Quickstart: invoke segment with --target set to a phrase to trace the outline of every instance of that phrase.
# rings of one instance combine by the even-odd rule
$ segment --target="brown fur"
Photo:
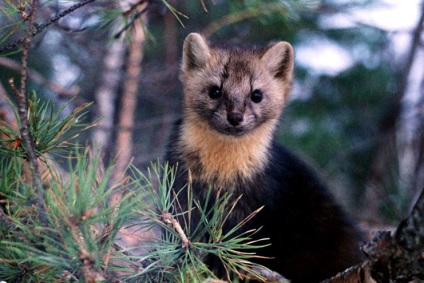
[[[173,165],[177,165],[177,174],[173,188],[178,193],[178,202],[182,211],[190,210],[187,197],[187,180],[191,177],[193,198],[205,205],[207,211],[221,191],[230,193],[233,199],[242,196],[223,225],[223,233],[230,231],[258,208],[264,208],[233,235],[262,227],[252,236],[253,240],[269,238],[271,246],[253,251],[270,259],[254,259],[254,261],[282,274],[296,283],[306,283],[319,282],[360,261],[360,253],[356,247],[359,236],[354,226],[329,193],[326,187],[309,167],[288,150],[274,142],[273,134],[280,115],[289,94],[292,78],[294,54],[290,45],[285,42],[279,42],[262,49],[223,48],[209,45],[199,34],[190,34],[184,44],[181,80],[184,86],[183,115],[171,137],[166,159]],[[209,254],[203,261],[219,277],[225,277],[226,271],[218,257]],[[194,208],[190,215],[191,227],[196,227],[204,216]],[[183,224],[184,220],[181,215],[179,219]],[[261,99],[256,100],[258,92]]]
[[[182,128],[181,148],[198,152],[197,160],[186,158],[187,166],[194,168],[201,165],[202,169],[196,177],[210,184],[213,179],[218,187],[226,186],[235,180],[236,175],[247,178],[257,171],[262,170],[268,158],[267,154],[275,127],[289,92],[292,77],[293,61],[293,50],[287,42],[279,42],[265,49],[251,50],[210,48],[199,34],[190,34],[185,42],[182,69],[182,78],[184,85],[184,111],[185,121]],[[208,117],[203,116],[205,109],[213,109],[217,107],[216,102],[207,98],[207,85],[220,85],[224,81],[222,87],[227,96],[226,105],[221,105],[212,118],[217,120],[213,128],[208,122]],[[225,118],[228,112],[238,112],[244,115],[241,134],[231,135],[221,133],[215,127],[224,127],[228,123]],[[264,94],[264,100],[259,104],[252,103],[249,97],[252,91],[259,88]]]
[[[203,170],[193,170],[193,177],[207,183],[214,183],[216,188],[224,188],[229,189],[237,176],[244,178],[248,178],[258,171],[263,169],[268,159],[268,148],[272,138],[272,130],[273,124],[269,123],[247,134],[237,138],[223,135],[212,130],[204,123],[200,122],[195,122],[183,125],[182,136],[187,138],[183,138],[181,146],[189,151],[197,151],[200,157],[195,159],[186,158],[186,164],[191,168],[201,167]],[[207,135],[208,139],[204,138]]]

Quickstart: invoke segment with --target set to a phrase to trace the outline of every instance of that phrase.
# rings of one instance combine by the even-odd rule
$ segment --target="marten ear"
[[[206,63],[210,55],[210,51],[208,46],[204,38],[199,34],[195,33],[191,33],[186,37],[184,44],[183,49],[182,70],[183,72],[203,67]]]
[[[291,81],[294,64],[294,52],[292,46],[287,42],[282,41],[272,45],[265,51],[260,60],[267,69],[278,79],[285,81]]]

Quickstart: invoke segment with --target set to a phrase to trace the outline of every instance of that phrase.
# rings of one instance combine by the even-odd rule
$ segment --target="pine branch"
[[[17,89],[12,78],[9,82],[11,87],[17,99],[18,107],[18,112],[21,124],[20,130],[22,139],[25,145],[28,161],[30,165],[33,184],[36,190],[36,194],[35,205],[40,218],[41,226],[47,226],[47,220],[43,206],[44,204],[44,190],[38,166],[37,155],[35,149],[35,144],[30,129],[28,118],[28,99],[26,94],[27,90],[26,88],[28,72],[28,57],[32,39],[36,14],[38,6],[38,0],[32,1],[33,10],[29,18],[29,28],[26,36],[23,42],[23,52],[21,62],[22,67],[20,72],[21,82],[20,90]]]
[[[8,228],[8,229],[12,231],[17,230],[17,228],[9,218],[9,216],[4,212],[2,208],[0,208],[0,221],[4,223]]]
[[[323,281],[320,283],[375,283],[375,281],[371,278],[370,271],[370,263],[369,261],[365,261],[361,263],[351,267],[329,279]]]
[[[252,270],[256,272],[263,278],[264,278],[265,282],[284,283],[289,283],[290,281],[288,280],[283,276],[277,272],[269,270],[259,266],[259,267],[254,266],[253,268],[252,266]]]
[[[205,12],[208,12],[206,5],[204,1],[205,0],[200,0],[202,7]],[[212,0],[212,3],[215,4],[214,0]]]
[[[182,241],[182,247],[184,248],[188,248],[190,244],[190,241],[184,232],[181,226],[177,220],[175,219],[171,213],[164,211],[161,214],[162,217],[165,224],[170,225],[179,236]]]
[[[94,266],[94,260],[90,253],[89,254],[88,248],[86,244],[80,234],[78,227],[78,223],[75,223],[71,220],[65,217],[61,218],[69,227],[74,240],[77,244],[80,252],[79,258],[82,263],[82,272],[86,283],[87,282],[95,282],[99,280],[104,281],[106,277],[101,270],[97,270]]]
[[[148,1],[144,8],[134,14],[134,15],[131,19],[121,30],[117,32],[114,36],[115,39],[119,38],[122,34],[132,26],[133,26],[136,21],[145,13],[147,12],[149,7],[151,3]],[[131,10],[136,9],[137,6],[142,4],[146,1],[143,0],[139,2],[133,7],[131,7]],[[129,12],[124,13],[125,14]]]
[[[33,185],[36,191],[35,205],[40,218],[41,225],[46,227],[47,220],[45,214],[44,207],[44,190],[38,165],[37,156],[35,149],[35,144],[30,130],[28,118],[28,106],[27,99],[26,95],[21,93],[17,88],[14,83],[12,78],[9,83],[17,99],[18,106],[18,110],[20,121],[21,126],[20,131],[22,140],[25,146],[26,152],[26,157],[29,163],[31,172]],[[26,72],[22,72],[22,73],[26,76]],[[24,79],[22,83],[26,83]],[[22,89],[26,91],[23,87]]]
[[[65,16],[82,7],[97,0],[85,0],[79,3],[72,6],[66,10],[51,18],[50,20],[43,24],[39,25],[34,22],[34,15],[38,6],[38,1],[32,2],[33,10],[29,17],[30,17],[30,21],[33,21],[31,25],[30,23],[31,37],[36,36],[52,24],[56,22]],[[4,47],[0,47],[0,54],[6,51],[11,50],[21,45],[26,45],[25,41],[27,40],[29,34],[25,37],[19,39],[12,43],[11,43]]]
[[[424,279],[424,268],[422,264],[424,257],[424,189],[409,216],[399,224],[393,236],[391,232],[384,231],[374,232],[374,238],[362,248],[368,260],[350,268],[327,280],[322,283],[356,282],[354,283],[386,282],[390,283],[399,282],[409,282],[415,279]]]
[[[217,20],[211,23],[202,30],[202,35],[208,38],[213,34],[222,28],[233,24],[241,22],[248,19],[255,18],[272,13],[279,12],[284,15],[286,12],[285,8],[279,3],[270,3],[266,4],[261,4],[260,9],[250,9],[250,8],[234,13],[224,16]]]
[[[39,73],[37,71],[28,69],[27,72],[28,77],[32,79],[35,82],[48,88],[52,91],[56,93],[60,96],[67,96],[72,97],[76,95],[79,91],[77,87],[74,87],[69,90],[64,88],[61,86],[52,82],[50,82],[46,79]],[[10,69],[17,72],[21,72],[22,68],[21,67],[18,63],[11,59],[3,57],[0,57],[0,65]]]

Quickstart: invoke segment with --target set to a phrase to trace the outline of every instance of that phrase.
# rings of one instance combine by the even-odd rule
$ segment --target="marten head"
[[[182,71],[181,76],[184,86],[184,105],[185,117],[191,122],[206,124],[213,130],[219,133],[230,136],[241,136],[254,130],[264,124],[276,124],[289,93],[292,79],[294,55],[291,45],[286,42],[278,42],[261,49],[246,49],[235,47],[226,48],[210,46],[200,34],[192,33],[185,40],[183,50]]]

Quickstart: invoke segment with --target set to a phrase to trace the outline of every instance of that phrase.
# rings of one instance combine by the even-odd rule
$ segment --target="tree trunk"
[[[146,12],[142,16],[135,21],[131,31],[131,41],[129,41],[129,45],[128,54],[126,62],[126,71],[122,94],[120,101],[120,107],[118,115],[118,129],[115,147],[115,165],[112,178],[114,180],[118,180],[120,176],[122,176],[132,157],[133,153],[132,131],[134,123],[134,115],[137,102],[137,95],[140,77],[143,54],[143,45],[145,40],[145,36],[143,28],[146,17]],[[137,8],[143,9],[145,5],[141,5]]]
[[[410,199],[420,191],[420,181],[416,180],[417,175],[423,166],[420,160],[422,145],[419,141],[420,133],[420,129],[424,129],[422,115],[418,115],[421,107],[410,98],[423,93],[423,85],[421,80],[424,78],[424,72],[421,66],[424,59],[424,53],[421,46],[420,40],[424,22],[424,10],[422,10],[421,17],[414,30],[409,51],[405,55],[405,62],[400,72],[397,92],[393,107],[389,110],[381,126],[380,137],[377,148],[366,189],[363,205],[363,210],[369,220],[381,222],[381,215],[380,210],[382,201],[387,201],[389,192],[387,187],[392,186],[397,188],[400,194]],[[398,172],[398,176],[390,176],[394,172]],[[389,154],[393,151],[397,156]],[[420,78],[417,82],[417,74]],[[391,206],[394,210],[396,206]],[[397,167],[393,169],[393,165]]]
[[[423,174],[424,166],[423,153],[424,135],[422,132],[424,128],[423,114],[424,90],[424,71],[422,67],[424,60],[424,51],[421,40],[424,27],[424,3],[423,3],[421,15],[413,34],[410,51],[406,63],[409,68],[405,72],[404,88],[402,95],[402,107],[401,118],[398,125],[398,142],[401,149],[399,158],[401,163],[400,165],[401,181],[408,190],[408,197],[413,197],[417,198],[420,193],[423,186]]]
[[[164,29],[166,45],[166,59],[165,57],[166,69],[169,70],[176,69],[175,66],[178,66],[178,41],[176,24],[177,24],[176,18],[174,14],[168,9],[164,16]],[[170,126],[172,126],[172,123],[167,122],[167,114],[173,112],[172,108],[170,103],[161,103],[162,115],[162,121],[157,131],[154,135],[154,143],[152,143],[152,148],[151,152],[156,158],[162,154],[161,150],[163,150],[163,145],[170,130]],[[172,97],[175,93],[175,89],[177,88],[177,81],[173,79],[173,77],[167,81],[167,90],[163,93],[169,97],[169,101],[172,101]],[[167,2],[174,7],[177,4],[175,0],[171,0]]]
[[[116,110],[115,106],[118,88],[120,82],[122,77],[122,69],[125,51],[125,46],[123,40],[115,39],[107,50],[104,60],[104,65],[101,76],[101,83],[95,95],[95,100],[97,108],[96,119],[101,121],[101,125],[94,128],[92,139],[93,146],[99,149],[102,155],[106,155],[104,160],[107,164],[109,157],[108,153],[111,152],[112,146],[114,122]]]

